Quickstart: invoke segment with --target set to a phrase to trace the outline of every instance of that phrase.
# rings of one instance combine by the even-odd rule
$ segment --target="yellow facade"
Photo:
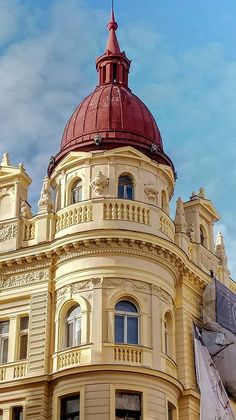
[[[139,418],[143,420],[199,420],[199,395],[195,375],[192,330],[192,321],[201,321],[202,290],[211,281],[210,270],[214,271],[219,279],[235,292],[235,288],[224,261],[214,250],[213,224],[219,217],[212,203],[206,198],[202,189],[185,203],[178,199],[175,221],[170,218],[169,205],[174,189],[174,175],[170,167],[156,163],[132,147],[122,147],[109,151],[83,152],[71,152],[57,166],[50,179],[44,179],[37,215],[33,217],[27,201],[27,190],[31,181],[22,165],[15,167],[11,165],[8,156],[4,155],[0,169],[0,272],[1,288],[0,323],[8,332],[1,335],[0,396],[0,419],[61,419],[63,398],[70,396],[79,396],[80,420],[116,420],[118,395],[135,396],[140,400]],[[133,181],[133,200],[118,198],[118,181],[121,174],[129,174]],[[117,311],[116,304],[123,301],[136,308],[136,312],[128,315]],[[128,339],[129,321],[137,324],[137,344]],[[117,343],[115,319],[123,323],[124,342]],[[80,180],[80,199],[72,205],[75,180]],[[29,317],[29,328],[21,329],[21,319]],[[78,335],[68,343],[69,327]],[[72,308],[79,308],[77,318],[70,317]],[[25,356],[22,346],[28,346]]]

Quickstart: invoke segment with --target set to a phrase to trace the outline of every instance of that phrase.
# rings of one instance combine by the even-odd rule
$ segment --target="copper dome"
[[[65,155],[71,151],[80,151],[105,150],[125,146],[131,146],[141,151],[157,162],[165,164],[174,168],[172,162],[164,152],[161,135],[154,118],[151,113],[142,101],[135,95],[131,91],[128,86],[128,77],[130,66],[130,62],[123,51],[121,53],[116,34],[117,24],[112,10],[111,20],[108,25],[109,35],[105,53],[97,59],[96,65],[99,76],[99,85],[88,97],[84,99],[76,109],[69,120],[65,128],[62,139],[60,152],[51,160],[49,167],[49,175],[55,166]]]

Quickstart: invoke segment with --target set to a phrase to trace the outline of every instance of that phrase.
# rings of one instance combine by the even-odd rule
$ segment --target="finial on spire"
[[[110,52],[115,54],[116,53],[120,54],[121,51],[120,50],[119,44],[115,33],[118,27],[118,25],[115,19],[114,6],[114,1],[112,0],[111,9],[111,14],[109,24],[108,22],[107,27],[109,31],[108,42],[107,40],[106,51],[108,51],[109,49]]]

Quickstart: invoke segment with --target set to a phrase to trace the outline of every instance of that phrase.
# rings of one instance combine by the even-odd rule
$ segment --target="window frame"
[[[116,303],[115,307],[114,328],[114,338],[115,344],[136,345],[136,346],[140,345],[140,314],[139,310],[138,305],[129,300],[125,299],[121,299]],[[129,318],[133,318],[137,319],[137,343],[129,343],[128,340],[128,320]],[[123,319],[123,341],[120,341],[122,342],[116,340],[116,323],[117,317],[122,317]],[[135,307],[136,311],[137,312],[131,312],[123,310],[124,311],[116,309],[116,306],[122,302],[126,302],[131,304]]]
[[[28,356],[28,348],[29,330],[29,316],[27,313],[26,315],[22,315],[19,317],[19,321],[18,338],[18,361],[27,360]],[[21,347],[22,349],[21,342],[21,338],[26,336],[27,337],[26,352],[26,357],[21,357]],[[28,318],[28,328],[25,328],[21,329],[21,320],[24,318]]]
[[[74,393],[60,396],[59,401],[60,399],[59,406],[59,415],[60,420],[68,420],[68,418],[70,419],[72,414],[73,414],[73,418],[76,416],[80,417],[79,418],[79,420],[81,419],[81,397],[80,392],[78,393]],[[64,402],[72,400],[76,400],[76,396],[79,403],[79,412],[69,413],[62,413],[62,403],[64,399]]]
[[[134,419],[137,420],[141,420],[143,417],[143,394],[142,392],[124,389],[116,389],[115,392],[115,419],[117,419],[125,417],[128,415],[129,416],[134,416]],[[118,394],[131,395],[139,396],[140,404],[140,410],[129,410],[128,408],[123,409],[117,408],[117,403],[116,398]],[[122,415],[122,417],[117,417],[117,415]],[[119,413],[116,412],[118,411]]]
[[[69,308],[66,313],[64,322],[65,326],[64,343],[64,349],[68,348],[77,347],[81,345],[82,335],[82,313],[81,306],[77,303],[76,303]],[[79,311],[78,315],[74,316],[68,316],[69,313],[73,312],[74,308],[75,309],[78,307]],[[78,324],[80,324],[80,340],[77,340],[77,332],[76,334]],[[70,333],[69,328],[72,324],[72,345],[70,345],[70,339],[69,335]]]
[[[2,320],[1,322],[0,320],[0,324],[8,324],[8,329],[7,333],[1,333],[0,331],[0,364],[3,364],[8,363],[9,345],[9,340],[10,324],[10,320]],[[7,341],[6,361],[4,357],[3,358],[4,354],[4,345]]]
[[[70,196],[71,196],[70,200],[70,204],[77,204],[83,201],[83,182],[81,178],[77,178],[72,184],[72,185],[70,189]],[[75,194],[78,194],[79,199],[77,201],[75,198]]]
[[[20,405],[16,405],[11,408],[11,416],[12,420],[23,420],[24,418],[24,407]],[[17,410],[20,409],[22,410],[20,412],[16,412],[14,413],[15,410]],[[19,417],[18,415],[20,414],[20,415]],[[18,417],[15,416],[17,415],[18,416]]]
[[[118,180],[117,197],[120,199],[134,200],[134,179],[132,175],[128,173],[124,173],[119,175]],[[125,177],[129,178],[130,182],[129,184],[128,182],[126,183],[121,181],[120,179]],[[132,188],[131,189],[131,199],[129,196],[128,187]],[[123,193],[121,196],[120,191],[120,187],[123,187]]]

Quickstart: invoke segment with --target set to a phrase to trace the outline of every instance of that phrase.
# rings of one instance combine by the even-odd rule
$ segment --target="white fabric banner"
[[[195,359],[196,370],[198,386],[199,386],[201,396],[200,405],[200,420],[235,420],[235,417],[230,406],[229,399],[225,390],[223,384],[206,347],[202,344],[200,329],[196,326],[194,326],[194,337]]]

